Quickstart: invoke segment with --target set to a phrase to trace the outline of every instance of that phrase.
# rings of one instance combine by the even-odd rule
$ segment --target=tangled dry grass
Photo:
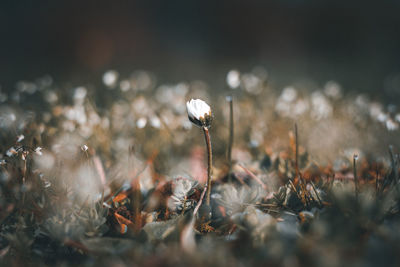
[[[344,94],[337,82],[329,82],[321,89],[310,92],[310,84],[298,84],[278,91],[270,82],[264,69],[257,68],[249,73],[229,72],[227,83],[232,89],[213,91],[202,81],[183,82],[171,85],[158,85],[152,73],[138,71],[124,79],[115,71],[105,72],[102,85],[68,86],[55,83],[48,75],[33,82],[19,82],[13,94],[1,93],[0,120],[1,133],[0,186],[0,257],[4,264],[19,266],[60,264],[90,266],[128,265],[141,266],[247,266],[398,266],[400,249],[399,216],[400,198],[398,140],[400,116],[395,106],[372,101],[366,95]],[[207,176],[206,155],[201,133],[195,131],[187,116],[185,103],[190,97],[208,99],[215,116],[211,130],[214,158],[213,182],[210,207],[199,206]],[[225,100],[227,94],[233,96],[235,135],[231,163],[228,156],[230,107]]]

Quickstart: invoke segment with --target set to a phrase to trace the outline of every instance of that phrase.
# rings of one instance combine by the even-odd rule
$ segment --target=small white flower
[[[398,129],[399,127],[399,126],[396,122],[391,119],[388,119],[386,122],[386,128],[390,131],[394,131]]]
[[[12,120],[12,122],[16,121],[16,115],[14,113],[10,113],[8,117],[11,122]]]
[[[34,151],[37,155],[41,156],[42,154],[42,150],[41,152],[42,148],[41,147],[37,147]]]
[[[232,70],[228,72],[226,79],[226,81],[228,85],[231,89],[236,89],[240,84],[240,72],[236,70]]]
[[[108,70],[110,71],[105,72],[103,76],[103,82],[106,86],[110,88],[114,88],[117,82],[119,77],[119,73],[113,70]]]
[[[140,129],[144,128],[145,127],[147,123],[147,119],[144,117],[142,117],[138,119],[136,123],[136,126]]]
[[[81,146],[81,150],[85,152],[88,150],[88,146],[85,144]]]
[[[379,113],[377,117],[377,119],[379,122],[383,122],[387,121],[388,116],[386,115],[388,114],[383,113]]]
[[[152,127],[159,129],[161,126],[161,122],[159,118],[156,116],[154,116],[150,118],[150,122]]]
[[[6,153],[6,156],[11,157],[17,154],[18,154],[18,153],[14,147],[12,147],[8,149]]]
[[[87,89],[84,87],[80,86],[75,89],[73,97],[75,104],[82,105],[84,101],[87,94]]]
[[[186,103],[189,120],[196,125],[201,126],[209,127],[211,125],[212,117],[212,112],[210,107],[207,103],[202,100],[198,99],[192,99]]]
[[[22,135],[17,136],[17,141],[18,143],[22,141],[22,139],[23,141],[25,137],[23,136],[25,135],[20,134]]]

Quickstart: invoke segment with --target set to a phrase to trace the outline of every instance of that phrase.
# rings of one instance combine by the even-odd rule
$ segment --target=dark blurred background
[[[115,69],[126,75],[137,68],[153,71],[161,81],[174,82],[180,80],[203,79],[211,83],[223,80],[226,72],[233,67],[245,71],[256,65],[265,66],[272,78],[279,84],[288,84],[304,78],[310,78],[321,84],[328,80],[334,79],[348,89],[380,93],[390,97],[398,96],[400,81],[400,0],[363,1],[278,0],[274,1],[251,0],[211,1],[124,1],[120,0],[66,1],[34,1],[28,0],[10,1],[0,3],[0,83],[5,90],[13,90],[15,82],[21,79],[29,80],[45,74],[50,74],[58,81],[90,82],[95,79],[100,80],[100,75],[107,69]]]

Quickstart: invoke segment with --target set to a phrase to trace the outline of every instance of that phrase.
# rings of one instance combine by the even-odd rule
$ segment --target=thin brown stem
[[[231,184],[232,180],[232,150],[234,138],[234,130],[233,111],[233,100],[232,96],[228,96],[227,99],[229,103],[230,111],[229,133],[228,154],[227,156],[228,158],[229,170],[228,175],[229,181]]]
[[[28,158],[27,157],[28,154],[23,151],[22,153],[24,153],[25,160],[24,161],[24,167],[22,171],[23,171],[22,184],[24,186],[25,186],[26,180],[27,166],[27,162]],[[25,191],[24,189],[22,196],[22,202],[24,205],[25,201]]]
[[[310,183],[314,191],[314,192],[316,195],[321,208],[323,207],[323,204],[319,196],[319,194],[316,189],[314,183],[311,181]]]
[[[208,170],[207,175],[208,173],[207,182],[207,191],[206,204],[209,205],[210,205],[211,188],[212,170],[212,152],[210,136],[208,127],[205,127],[204,125],[203,129],[204,135],[207,148],[208,160]]]
[[[203,190],[203,192],[202,192],[199,200],[195,208],[194,209],[193,216],[194,218],[197,213],[202,203],[206,192],[208,188],[208,186],[206,185]]]
[[[267,190],[267,186],[253,173],[251,171],[241,164],[238,165],[252,178],[260,185],[261,185],[264,190]]]
[[[296,178],[300,179],[299,174],[298,157],[298,133],[297,124],[296,122],[294,126],[295,134],[295,164]]]
[[[134,217],[134,223],[135,231],[139,232],[141,228],[142,221],[141,212],[141,197],[140,184],[139,177],[136,177],[132,182],[132,190],[131,197],[132,205],[132,209]]]
[[[358,183],[357,168],[356,163],[357,159],[357,155],[354,155],[353,158],[353,168],[354,176],[355,188],[355,192],[356,200],[358,200]]]

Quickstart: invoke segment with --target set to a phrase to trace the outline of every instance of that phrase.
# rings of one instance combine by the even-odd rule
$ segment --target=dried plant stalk
[[[208,161],[207,178],[207,185],[206,183],[207,188],[206,203],[208,205],[210,205],[211,188],[212,170],[212,154],[211,141],[208,127],[203,127],[204,137],[205,135],[205,140],[207,148]]]

